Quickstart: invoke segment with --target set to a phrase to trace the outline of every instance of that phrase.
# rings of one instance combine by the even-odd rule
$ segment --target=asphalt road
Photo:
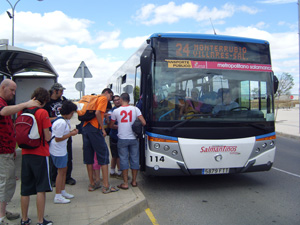
[[[138,181],[139,186],[148,201],[149,210],[154,217],[149,217],[145,211],[126,223],[126,225],[131,225],[142,224],[146,225],[157,224],[164,225],[183,224],[187,225],[191,224],[212,225],[246,225],[261,224],[266,225],[270,224],[287,225],[300,225],[300,154],[299,141],[287,138],[277,137],[277,151],[273,168],[267,172],[260,172],[243,174],[191,177],[147,177],[140,175]]]

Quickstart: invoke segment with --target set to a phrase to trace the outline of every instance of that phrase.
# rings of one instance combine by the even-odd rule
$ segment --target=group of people
[[[194,87],[196,88],[192,88],[191,93],[191,98],[186,100],[184,103],[179,103],[180,107],[180,117],[184,114],[195,113],[195,114],[204,113],[211,113],[214,115],[218,114],[221,111],[228,111],[233,109],[239,107],[238,103],[232,100],[232,97],[229,88],[220,88],[215,96],[210,93],[208,93],[200,98],[198,88]],[[210,99],[214,99],[214,103],[212,103]]]
[[[36,201],[38,225],[43,224],[51,225],[54,223],[44,219],[46,192],[51,192],[53,186],[57,187],[53,203],[60,204],[69,203],[74,196],[65,190],[66,183],[72,185],[76,184],[76,180],[71,177],[72,167],[72,136],[79,134],[77,129],[71,130],[70,120],[78,106],[62,96],[64,88],[60,83],[55,83],[49,91],[43,88],[37,88],[33,93],[29,101],[15,105],[7,105],[14,97],[17,87],[16,83],[9,79],[4,79],[0,85],[0,211],[0,225],[10,224],[8,220],[13,220],[20,217],[20,213],[13,213],[6,210],[7,203],[12,199],[16,186],[15,168],[14,161],[16,154],[16,139],[12,115],[16,114],[20,115],[25,108],[39,108],[35,114],[41,141],[40,147],[30,150],[22,148],[21,189],[21,225],[31,225],[31,220],[28,216],[29,201],[31,195],[36,195]],[[83,160],[86,165],[89,180],[88,191],[93,191],[100,188],[104,194],[128,189],[128,169],[132,169],[132,187],[137,187],[136,179],[139,168],[139,148],[138,141],[130,126],[138,118],[145,127],[146,122],[139,109],[129,105],[130,98],[127,93],[114,96],[111,89],[105,88],[97,99],[95,117],[89,121],[84,121],[82,129],[83,151]],[[100,179],[95,179],[93,167],[96,161],[101,168],[103,181],[100,185]],[[122,183],[115,188],[109,184],[109,175],[113,177],[124,179]],[[110,136],[109,140],[112,157],[111,164],[109,161],[109,151],[105,141],[106,135]],[[111,99],[115,105],[110,111],[106,110]],[[110,129],[109,135],[105,131],[104,118]],[[110,163],[111,169],[107,168]]]
[[[103,193],[105,194],[118,191],[120,189],[128,189],[128,176],[129,162],[132,173],[132,180],[131,185],[136,188],[137,184],[136,179],[139,166],[139,156],[138,141],[131,128],[131,126],[137,117],[144,126],[146,123],[142,115],[140,110],[136,107],[129,105],[130,100],[130,96],[126,93],[114,96],[112,90],[107,87],[97,99],[95,117],[89,121],[84,121],[82,130],[83,144],[83,156],[84,164],[86,164],[89,181],[88,191],[93,191],[101,187]],[[104,121],[107,110],[107,105],[112,99],[115,106],[107,114],[106,121],[110,129],[110,145],[112,157],[110,172],[108,167],[109,163],[109,152],[108,147],[105,141],[105,137],[108,135],[105,130]],[[102,185],[94,179],[93,174],[94,155],[95,155],[99,165],[101,165],[102,177],[103,180]],[[116,187],[111,186],[109,183],[109,173],[111,177],[122,177],[124,182]],[[117,164],[118,168],[118,174],[115,169]],[[122,171],[122,176],[121,175],[120,171]]]

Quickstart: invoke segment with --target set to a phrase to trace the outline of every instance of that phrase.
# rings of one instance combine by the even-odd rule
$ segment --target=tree
[[[275,97],[277,97],[279,99],[280,96],[285,95],[289,95],[291,94],[290,91],[293,87],[294,85],[294,79],[292,75],[284,72],[284,73],[281,74],[278,80],[279,80],[279,83],[277,92],[275,93]]]
[[[139,97],[140,91],[140,89],[137,85],[134,89],[134,94],[133,92],[134,96],[134,103],[136,103],[139,99],[140,95]]]

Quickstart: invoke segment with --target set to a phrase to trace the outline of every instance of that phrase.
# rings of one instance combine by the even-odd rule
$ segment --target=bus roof
[[[165,38],[181,38],[198,39],[217,40],[231,41],[242,42],[252,43],[263,44],[269,44],[269,42],[265,40],[256,39],[241,37],[232,36],[220,35],[205,34],[189,33],[155,33],[151,35],[150,38],[160,37]]]

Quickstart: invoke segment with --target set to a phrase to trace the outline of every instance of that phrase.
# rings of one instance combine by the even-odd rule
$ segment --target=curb
[[[142,212],[149,207],[145,197],[139,189],[140,188],[132,188],[132,190],[136,196],[136,198],[134,201],[130,202],[126,205],[121,206],[120,208],[109,213],[98,219],[93,222],[90,223],[90,225],[116,225],[123,224]]]

